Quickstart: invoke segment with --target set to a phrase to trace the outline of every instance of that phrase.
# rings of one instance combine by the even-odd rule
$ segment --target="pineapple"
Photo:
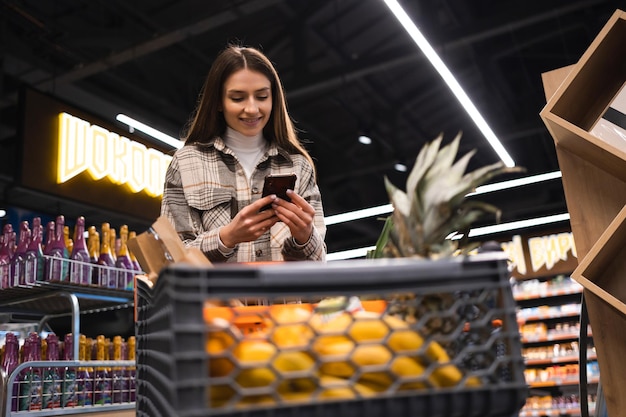
[[[443,133],[422,148],[407,179],[405,192],[394,186],[385,176],[385,185],[394,209],[392,214],[387,218],[375,249],[368,253],[368,258],[413,257],[429,259],[445,258],[458,254],[467,254],[473,247],[467,244],[467,234],[471,224],[482,216],[491,213],[499,219],[500,209],[485,203],[467,200],[466,195],[485,182],[499,174],[524,171],[520,167],[508,168],[501,162],[485,166],[469,173],[465,173],[469,161],[476,151],[472,150],[455,162],[462,133],[458,133],[452,142],[440,149]],[[455,233],[464,233],[464,239],[460,241],[448,239]]]

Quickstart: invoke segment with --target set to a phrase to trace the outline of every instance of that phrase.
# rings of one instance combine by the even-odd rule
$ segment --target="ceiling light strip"
[[[164,133],[154,128],[128,116],[124,114],[118,114],[115,119],[117,120],[152,137],[166,144],[178,149],[182,147],[184,143],[178,139]]]
[[[427,58],[439,73],[464,108],[500,158],[507,167],[514,167],[515,163],[482,116],[469,97],[432,47],[399,3],[395,0],[384,0],[385,3]]]
[[[476,195],[513,188],[554,179],[561,178],[562,175],[560,171],[556,171],[512,180],[504,181],[477,187],[475,192],[467,194],[467,196],[471,196]],[[385,205],[379,206],[329,216],[325,217],[325,225],[330,225],[371,217],[378,215],[388,214],[393,211],[393,207],[390,203]]]
[[[522,178],[504,181],[477,187],[474,192],[467,194],[467,196],[470,196],[508,189],[540,182],[547,181],[563,177],[561,171],[553,171],[555,172],[550,172]]]
[[[484,236],[497,233],[535,226],[537,226],[566,221],[569,221],[570,217],[569,213],[554,215],[531,219],[500,224],[489,226],[475,228],[470,230],[469,237]],[[368,251],[375,249],[375,246],[361,248],[329,253],[326,257],[327,261],[351,259],[365,257]],[[463,235],[454,235],[451,239],[456,240],[460,239]]]

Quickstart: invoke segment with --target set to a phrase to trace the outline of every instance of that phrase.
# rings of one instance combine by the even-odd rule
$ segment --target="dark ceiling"
[[[116,113],[125,113],[177,137],[180,133],[196,101],[203,79],[217,53],[231,40],[262,48],[275,64],[284,83],[291,113],[316,161],[326,215],[389,203],[382,183],[385,175],[402,188],[406,175],[393,170],[394,163],[401,162],[411,167],[421,146],[442,132],[447,142],[462,130],[461,154],[476,148],[470,169],[498,161],[498,157],[437,74],[381,0],[255,0],[251,1],[121,0],[2,0],[0,8],[0,100],[2,112],[0,131],[1,203],[56,215],[61,210],[70,216],[76,210],[93,222],[118,219],[142,228],[152,222],[128,218],[25,191],[14,184],[18,167],[15,156],[20,140],[17,127],[19,87],[27,84],[114,123]],[[515,161],[531,175],[559,170],[554,143],[538,114],[545,103],[541,73],[575,63],[617,8],[625,8],[622,1],[597,1],[405,0],[402,4],[454,74]],[[567,211],[560,179],[486,196],[482,199],[501,208],[503,222]],[[329,227],[327,238],[329,252],[374,245],[383,223],[372,218]],[[374,142],[367,147],[356,140],[361,131],[370,135]]]

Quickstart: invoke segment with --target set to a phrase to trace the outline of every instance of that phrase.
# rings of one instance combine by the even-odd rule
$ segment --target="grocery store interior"
[[[0,417],[28,415],[142,416],[255,415],[347,415],[512,416],[619,417],[626,406],[618,391],[625,372],[610,367],[626,353],[626,290],[616,281],[626,268],[626,89],[626,69],[620,59],[626,42],[626,9],[620,0],[498,2],[483,0],[240,0],[225,2],[153,0],[55,0],[0,0],[0,299]],[[78,123],[127,140],[164,162],[182,145],[180,138],[197,103],[206,74],[217,54],[231,41],[261,49],[277,68],[299,136],[315,162],[326,222],[326,266],[280,265],[166,270],[155,286],[136,281],[133,272],[48,258],[39,266],[47,279],[19,280],[11,261],[23,230],[41,230],[42,243],[65,232],[63,245],[88,244],[106,232],[114,258],[122,247],[142,269],[126,242],[150,230],[160,213],[163,177],[144,171],[141,184],[120,182],[118,172],[60,158],[88,148],[67,148],[59,125]],[[461,134],[458,156],[473,152],[467,172],[500,162],[520,170],[495,176],[466,196],[469,202],[490,204],[500,211],[474,220],[466,240],[484,249],[467,261],[418,262],[414,269],[402,261],[388,266],[365,258],[380,238],[385,219],[393,210],[384,179],[402,189],[421,149],[442,134],[444,144]],[[313,324],[324,300],[353,300],[367,313],[332,331],[355,349],[342,352],[348,359],[328,361],[322,348],[326,318]],[[415,349],[420,372],[410,373],[409,356],[395,349],[406,325],[422,340]],[[243,348],[260,322],[275,354],[251,353]],[[377,323],[384,329],[379,345],[361,339],[360,327],[371,329]],[[280,346],[280,329],[303,338],[305,347]],[[282,370],[281,354],[307,357],[291,373]],[[617,140],[600,135],[598,126],[604,121],[617,124]],[[240,355],[273,362],[264,368],[246,364]],[[313,307],[273,309],[282,299]],[[228,286],[223,275],[262,285]],[[302,276],[305,284],[284,285],[285,273]],[[227,303],[233,298],[259,301],[235,309]],[[98,162],[97,145],[90,146],[82,157]],[[210,313],[231,325],[216,332]],[[403,311],[404,323],[390,322],[393,312]],[[210,295],[224,305],[208,307]],[[389,355],[383,364],[370,358]],[[70,379],[77,394],[68,396]]]

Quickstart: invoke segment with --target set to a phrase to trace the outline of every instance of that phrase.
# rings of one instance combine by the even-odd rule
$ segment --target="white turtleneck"
[[[267,144],[261,132],[254,136],[246,136],[239,132],[229,127],[227,127],[224,140],[226,145],[235,153],[245,172],[248,179],[249,180],[255,168],[266,149]]]

